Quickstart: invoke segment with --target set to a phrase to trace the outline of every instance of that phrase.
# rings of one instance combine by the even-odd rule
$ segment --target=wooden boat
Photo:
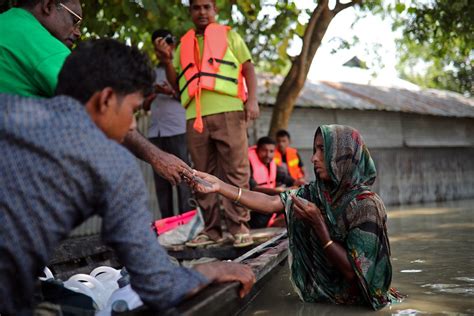
[[[287,257],[288,242],[285,228],[252,231],[253,237],[260,242],[252,247],[238,249],[229,244],[216,247],[199,248],[193,249],[185,247],[173,247],[168,249],[168,253],[179,261],[195,260],[204,257],[222,260],[230,260],[247,264],[251,266],[256,275],[257,281],[250,294],[243,299],[239,299],[238,292],[239,284],[235,282],[210,286],[179,305],[160,314],[161,315],[229,315],[238,314],[259,291],[267,280],[282,267]],[[121,267],[112,249],[102,244],[99,236],[89,236],[69,239],[62,243],[57,249],[53,258],[48,265],[57,278],[64,280],[77,273],[88,273],[97,266],[105,265],[117,268]],[[125,312],[117,315],[155,315],[156,313],[144,307],[136,310]]]

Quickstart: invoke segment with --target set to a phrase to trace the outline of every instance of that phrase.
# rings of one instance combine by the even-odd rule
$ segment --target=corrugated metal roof
[[[453,92],[430,89],[411,90],[395,87],[386,87],[343,82],[336,82],[320,81],[314,82],[306,81],[304,88],[296,102],[296,106],[335,109],[345,109],[374,110],[425,114],[438,116],[459,117],[474,117],[474,100]],[[283,78],[279,76],[259,75],[259,102],[267,104],[274,104],[278,90]]]

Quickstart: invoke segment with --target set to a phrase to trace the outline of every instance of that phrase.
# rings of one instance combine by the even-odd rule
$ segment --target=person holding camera
[[[152,103],[144,103],[144,109],[148,111],[151,107],[151,120],[148,132],[148,139],[155,145],[166,152],[173,154],[184,162],[189,165],[188,153],[186,143],[186,127],[185,110],[181,105],[177,97],[177,93],[169,83],[166,77],[166,72],[163,64],[161,60],[155,70],[156,75],[155,88],[155,97]],[[155,172],[154,175],[156,194],[159,205],[162,218],[170,217],[174,215],[173,204],[173,185],[166,179]],[[190,189],[183,183],[177,185],[178,203],[178,213],[182,214],[192,209],[189,203],[191,196]],[[173,51],[176,45],[176,39],[169,30],[163,29],[158,29],[152,33],[152,42],[159,38],[163,38]]]

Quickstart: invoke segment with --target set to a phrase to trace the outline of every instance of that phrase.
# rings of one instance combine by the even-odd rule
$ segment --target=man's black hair
[[[153,43],[157,37],[159,37],[164,38],[169,35],[173,36],[173,35],[170,30],[164,29],[157,29],[159,30],[155,30],[152,34],[152,35],[151,39]]]
[[[149,58],[135,47],[131,47],[112,39],[99,39],[82,42],[78,46],[70,55],[66,60],[59,74],[56,95],[66,95],[74,98],[85,104],[91,98],[95,92],[99,91],[107,87],[111,87],[116,93],[123,96],[131,93],[142,92],[145,97],[153,91],[153,86],[155,79],[155,73],[151,65]]]
[[[193,0],[189,0],[189,5],[191,8],[192,3],[193,5]],[[216,0],[211,0],[214,4],[216,7]]]
[[[264,145],[268,145],[268,144],[272,145],[276,145],[276,143],[271,137],[265,136],[266,137],[261,137],[257,142],[257,149],[263,146]]]
[[[32,8],[42,1],[40,0],[15,0],[17,1],[13,1],[13,6],[18,7],[28,8]],[[59,0],[55,0],[55,2],[57,5],[61,2],[67,3],[70,0],[65,0],[63,1]]]
[[[288,137],[288,139],[291,139],[290,135],[288,131],[283,129],[279,129],[281,130],[278,130],[276,134],[276,138],[284,137]]]

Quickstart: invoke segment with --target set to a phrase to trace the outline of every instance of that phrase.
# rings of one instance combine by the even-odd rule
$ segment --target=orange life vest
[[[304,177],[303,173],[300,167],[299,168],[299,163],[300,161],[297,154],[297,150],[295,148],[287,147],[286,152],[286,160],[287,162],[288,170],[292,178],[296,180]],[[280,166],[282,163],[282,157],[281,153],[277,150],[275,150],[275,155],[274,160],[276,164],[276,165]]]
[[[194,29],[189,30],[181,39],[180,56],[180,63],[182,71],[178,76],[178,80],[181,102],[184,107],[188,106],[194,96],[196,99],[196,119],[193,127],[200,133],[203,129],[200,98],[202,88],[208,90],[237,97],[245,101],[246,97],[246,89],[242,74],[241,65],[235,55],[228,47],[228,38],[227,34],[230,28],[216,23],[211,23],[205,29],[203,41],[203,52],[200,52],[198,41]]]
[[[270,165],[270,170],[266,165],[262,163],[257,154],[256,146],[251,146],[248,150],[249,161],[252,167],[253,175],[254,180],[256,181],[258,186],[269,188],[276,188],[276,171],[277,167],[273,159]]]

